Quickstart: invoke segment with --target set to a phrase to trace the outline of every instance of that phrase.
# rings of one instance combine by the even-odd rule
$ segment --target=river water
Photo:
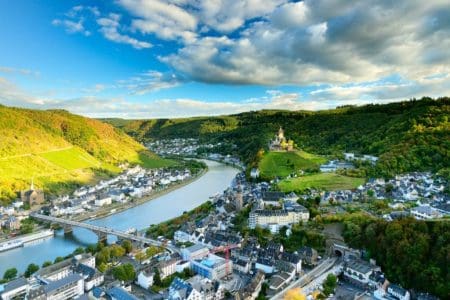
[[[185,211],[191,210],[206,201],[211,196],[226,189],[232,182],[235,176],[239,171],[233,167],[211,161],[205,161],[210,169],[205,174],[197,180],[185,186],[140,205],[116,214],[100,219],[88,222],[100,226],[107,226],[114,229],[123,230],[131,228],[135,228],[139,230],[164,221],[171,219],[180,215]],[[59,256],[65,256],[71,253],[79,246],[86,246],[97,242],[97,236],[89,230],[78,228],[74,228],[73,237],[64,237],[63,232],[58,230],[55,237],[35,244],[30,244],[23,247],[0,253],[0,277],[2,277],[5,270],[9,268],[16,267],[21,274],[31,262],[41,266],[44,261],[52,261]],[[114,240],[114,237],[108,237],[109,241]]]

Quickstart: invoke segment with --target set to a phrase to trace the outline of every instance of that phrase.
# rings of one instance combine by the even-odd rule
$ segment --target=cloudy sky
[[[296,1],[274,0],[174,0],[54,1],[0,0],[0,104],[43,109],[58,108],[93,117],[145,118],[224,114],[263,109],[319,110],[347,104],[383,103],[424,96],[450,96],[450,6],[447,0],[350,1],[344,0],[314,0]]]

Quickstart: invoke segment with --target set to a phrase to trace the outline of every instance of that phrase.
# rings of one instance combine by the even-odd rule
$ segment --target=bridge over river
[[[56,224],[62,225],[65,233],[69,233],[73,231],[73,227],[78,227],[87,229],[93,231],[98,237],[99,242],[105,242],[108,235],[113,235],[120,239],[129,240],[159,247],[163,247],[172,252],[179,252],[179,249],[175,247],[170,245],[166,245],[159,241],[142,236],[132,234],[102,226],[99,226],[87,223],[81,222],[44,215],[37,213],[31,213],[30,216],[38,220],[51,223]]]

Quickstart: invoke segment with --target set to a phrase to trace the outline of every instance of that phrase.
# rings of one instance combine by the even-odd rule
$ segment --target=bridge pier
[[[63,225],[64,233],[64,235],[72,235],[73,233],[73,227],[69,225]]]
[[[107,242],[107,234],[103,232],[98,231],[94,231],[98,238],[98,243],[102,243],[106,244]]]

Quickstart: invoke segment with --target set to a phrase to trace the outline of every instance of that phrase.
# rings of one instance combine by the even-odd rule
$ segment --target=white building
[[[4,300],[9,300],[14,298],[18,299],[25,295],[29,290],[30,286],[28,282],[25,278],[21,277],[21,278],[16,279],[7,283],[3,285],[0,285],[0,298]]]
[[[233,264],[231,260],[226,261],[226,260],[220,257],[213,254],[210,254],[202,259],[198,260],[191,260],[191,266],[192,270],[197,274],[203,277],[213,280],[221,279],[231,273],[233,269]]]
[[[158,264],[158,268],[160,272],[161,279],[163,279],[175,273],[176,271],[176,266],[177,264],[180,260],[176,258],[171,258],[168,260],[162,261]]]
[[[200,244],[195,244],[195,245],[185,248],[181,250],[181,254],[183,259],[188,261],[196,259],[200,259],[208,255],[210,250],[206,247]]]
[[[71,299],[76,298],[84,294],[84,282],[83,277],[78,274],[71,274],[66,277],[56,281],[52,281],[48,283],[48,284],[44,286],[44,290],[46,295],[46,299],[51,300],[60,300]]]
[[[288,226],[297,223],[307,221],[309,220],[309,212],[306,208],[302,207],[302,209],[288,210],[284,209],[276,210],[255,210],[250,212],[249,219],[249,227],[253,229],[257,226],[260,226],[264,228],[268,228],[274,233],[278,232],[279,229],[284,226]]]
[[[367,286],[369,283],[369,277],[372,271],[380,271],[380,268],[374,265],[372,265],[367,262],[360,260],[352,259],[345,263],[343,270],[343,274],[346,279],[355,284],[362,286]]]
[[[154,277],[154,273],[149,270],[144,270],[139,273],[137,281],[138,285],[145,289],[149,289],[153,284]]]
[[[193,241],[191,235],[183,231],[179,230],[176,230],[174,234],[174,240],[177,242],[184,243]]]
[[[113,202],[112,201],[111,197],[107,196],[106,197],[102,197],[98,199],[96,199],[94,203],[96,205],[94,206],[98,206],[102,207],[101,206],[109,205]]]
[[[436,209],[430,206],[426,205],[421,205],[423,206],[418,206],[411,209],[411,215],[415,217],[416,219],[421,220],[433,219],[438,218],[442,218],[443,214]]]

